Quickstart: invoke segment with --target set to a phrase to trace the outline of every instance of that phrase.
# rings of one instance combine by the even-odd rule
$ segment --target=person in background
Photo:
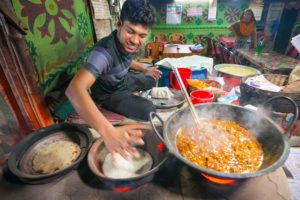
[[[230,25],[228,29],[234,33],[236,38],[234,45],[233,50],[240,48],[247,49],[252,48],[256,48],[257,43],[256,32],[256,21],[252,10],[250,9],[246,9],[242,14],[239,21],[236,22]]]
[[[117,152],[127,159],[132,155],[137,156],[137,151],[134,145],[143,145],[141,129],[149,129],[149,126],[140,124],[115,127],[108,121],[98,109],[95,103],[100,103],[103,107],[131,118],[142,120],[148,120],[150,112],[155,111],[155,107],[151,101],[133,94],[138,91],[150,89],[155,86],[156,80],[162,75],[157,67],[145,67],[141,64],[133,60],[135,53],[144,41],[148,34],[149,29],[155,22],[155,10],[153,6],[145,0],[126,0],[123,5],[117,27],[110,35],[100,40],[91,52],[84,67],[76,74],[70,83],[66,91],[66,95],[79,115],[93,128],[101,135],[107,148],[115,158]],[[141,73],[128,74],[129,67]],[[88,92],[90,88],[91,96]]]

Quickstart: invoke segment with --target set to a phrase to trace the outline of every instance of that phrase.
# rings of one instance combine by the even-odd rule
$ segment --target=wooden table
[[[181,57],[194,55],[198,55],[202,52],[203,52],[205,48],[204,47],[195,52],[192,52],[190,49],[190,48],[196,46],[192,44],[166,44],[164,47],[164,49],[162,55],[162,59],[165,58],[177,58]]]
[[[271,70],[273,70],[281,68],[288,68],[293,69],[296,65],[300,64],[300,60],[297,60],[293,58],[274,52],[263,52],[261,56],[256,55],[256,53],[254,49],[247,50],[241,49],[237,49],[238,55],[243,57],[256,66],[265,69],[266,71]]]
[[[232,48],[234,44],[235,40],[235,37],[229,37],[223,36],[219,38],[219,42],[221,43],[228,48]]]

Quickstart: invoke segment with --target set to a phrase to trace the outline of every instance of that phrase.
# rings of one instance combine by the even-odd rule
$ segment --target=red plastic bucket
[[[213,102],[214,98],[214,94],[211,92],[204,90],[195,90],[190,93],[191,100],[193,104],[197,104],[204,103]]]
[[[188,86],[188,83],[186,79],[190,79],[192,74],[192,70],[188,68],[178,68],[178,71],[185,87],[187,90]],[[173,77],[175,76],[173,71],[171,71],[170,74],[170,84],[172,88],[179,90],[181,89],[179,84],[177,80]]]

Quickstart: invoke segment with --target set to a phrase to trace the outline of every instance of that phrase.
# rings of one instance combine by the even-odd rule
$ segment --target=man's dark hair
[[[123,5],[121,12],[120,19],[122,21],[128,20],[130,22],[134,24],[140,24],[146,26],[151,26],[155,24],[155,13],[156,15],[155,8],[146,0],[126,0]]]

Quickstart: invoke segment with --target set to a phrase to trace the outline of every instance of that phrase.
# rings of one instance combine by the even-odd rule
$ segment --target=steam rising
[[[261,132],[266,130],[267,123],[263,123],[267,120],[262,116],[264,115],[255,114],[255,112],[236,106],[230,105],[221,105],[214,106],[213,104],[209,105],[202,104],[195,107],[201,122],[197,126],[190,112],[184,112],[176,121],[177,134],[182,131],[197,144],[205,145],[205,151],[216,155],[224,155],[230,164],[239,164],[241,159],[234,156],[234,154],[237,155],[237,151],[243,150],[243,156],[247,161],[253,160],[253,155],[249,146],[250,142],[256,141],[253,138],[259,136]],[[248,130],[254,135],[248,138],[246,134],[245,137],[236,136],[241,134]],[[199,149],[195,148],[195,150],[200,152],[192,152],[197,155],[203,153]],[[226,126],[227,122],[235,126]],[[259,162],[259,166],[262,161],[262,153]],[[236,129],[236,127],[241,127],[244,129]],[[242,139],[237,142],[237,138]],[[232,133],[234,134],[228,134],[228,132]],[[247,170],[242,173],[248,172]],[[229,172],[235,172],[234,170]]]
[[[220,119],[229,121],[233,121],[237,123],[244,128],[248,130],[256,137],[259,133],[264,131],[268,128],[268,124],[265,123],[266,119],[265,113],[262,109],[258,109],[256,113],[252,111],[245,108],[242,108],[238,106],[228,105],[224,104],[222,107],[220,106],[217,107],[200,105],[196,106],[197,113],[200,119],[203,120]],[[196,131],[195,121],[192,116],[189,111],[184,113],[181,117],[177,119],[178,127],[191,127],[191,135],[198,131]],[[220,140],[227,140],[227,137],[221,133],[217,133],[212,136],[216,137]],[[208,126],[204,128],[209,130],[210,133],[215,131],[215,127]],[[235,109],[232,108],[235,107]],[[213,144],[216,145],[218,144]]]

